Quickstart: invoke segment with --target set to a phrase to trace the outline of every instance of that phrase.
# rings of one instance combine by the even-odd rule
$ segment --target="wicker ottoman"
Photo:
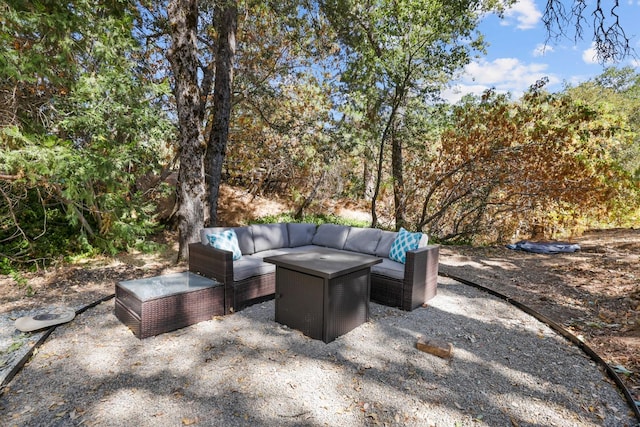
[[[177,329],[210,319],[215,316],[224,314],[224,286],[219,282],[188,272],[183,272],[148,278],[120,282],[116,285],[115,310],[116,317],[133,331],[138,338],[145,338]]]

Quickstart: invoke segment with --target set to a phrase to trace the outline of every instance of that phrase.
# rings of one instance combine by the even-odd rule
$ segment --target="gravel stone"
[[[637,421],[616,387],[590,358],[547,326],[509,304],[486,293],[445,278],[440,278],[438,294],[426,307],[406,312],[372,303],[370,321],[326,345],[274,321],[274,301],[255,305],[242,311],[140,341],[114,315],[114,300],[102,303],[56,329],[0,396],[0,426],[175,426],[184,425],[219,426],[585,426],[637,426]],[[446,360],[418,350],[415,344],[420,337],[453,344],[453,357]]]

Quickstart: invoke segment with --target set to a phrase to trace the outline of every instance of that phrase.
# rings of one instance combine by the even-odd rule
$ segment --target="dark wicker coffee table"
[[[328,249],[319,249],[309,252],[287,254],[263,258],[265,262],[276,264],[275,318],[277,322],[298,330],[311,338],[320,339],[327,343],[369,320],[370,274],[370,267],[383,261],[379,258],[355,253]]]
[[[183,272],[148,278],[120,282],[116,285],[115,314],[118,319],[130,328],[138,338],[144,338],[177,329],[210,319],[215,316],[224,314],[224,285],[218,282],[189,272]]]

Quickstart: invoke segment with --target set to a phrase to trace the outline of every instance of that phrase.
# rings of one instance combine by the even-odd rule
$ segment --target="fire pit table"
[[[277,322],[298,330],[311,338],[320,339],[327,343],[369,320],[370,274],[370,267],[383,261],[379,258],[351,252],[327,249],[319,249],[314,251],[284,254],[264,258],[265,262],[276,264],[275,318]]]

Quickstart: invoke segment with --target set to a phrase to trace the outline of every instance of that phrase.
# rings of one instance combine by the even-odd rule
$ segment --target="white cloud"
[[[476,85],[464,84],[460,83],[456,84],[450,88],[445,90],[441,94],[442,98],[452,104],[454,104],[460,100],[464,96],[469,94],[478,96],[482,94],[489,87],[482,85]]]
[[[461,78],[448,90],[443,92],[442,97],[452,103],[458,102],[465,94],[479,94],[488,89],[494,88],[499,93],[510,93],[515,97],[519,97],[533,84],[546,76],[549,80],[548,86],[554,85],[561,82],[560,78],[547,72],[548,64],[534,63],[526,64],[515,58],[500,58],[490,62],[483,59],[477,62],[473,62],[466,66]]]
[[[534,28],[540,20],[542,14],[538,9],[534,1],[535,0],[520,0],[507,10],[505,12],[505,17],[507,20],[505,25],[510,25],[514,18],[517,22],[517,29],[526,30]]]
[[[588,64],[597,64],[598,62],[597,54],[595,46],[595,42],[594,44],[593,42],[589,48],[583,51],[582,56],[583,61]]]
[[[590,47],[582,52],[582,57],[583,61],[588,64],[598,64],[602,65],[599,58],[598,58],[596,49],[595,42],[592,42]],[[604,61],[604,65],[610,66],[616,64],[612,61]]]
[[[570,85],[573,86],[577,86],[592,78],[594,76],[590,74],[578,74],[576,75],[572,75],[568,77],[565,81]]]
[[[554,52],[554,47],[547,44],[541,43],[537,45],[532,53],[534,57],[538,57],[543,56],[548,53]]]

